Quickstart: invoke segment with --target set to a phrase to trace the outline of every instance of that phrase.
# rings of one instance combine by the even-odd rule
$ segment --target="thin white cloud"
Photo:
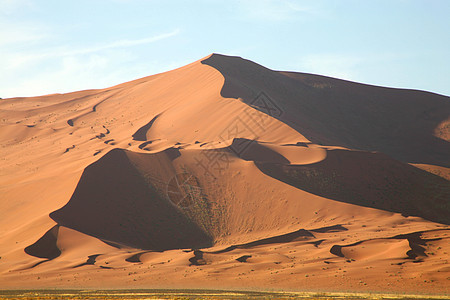
[[[36,96],[46,94],[70,92],[94,88],[104,88],[146,76],[166,71],[183,66],[193,60],[189,60],[167,61],[163,62],[157,60],[147,61],[139,61],[139,58],[124,49],[118,49],[102,54],[98,54],[94,53],[81,56],[70,56],[61,58],[56,65],[50,66],[45,70],[31,74],[22,74],[20,80],[11,79],[11,74],[5,75],[0,74],[1,85],[0,86],[0,97]]]
[[[9,70],[27,66],[31,64],[35,64],[47,59],[61,58],[66,57],[91,54],[113,49],[132,47],[152,43],[176,36],[181,32],[178,28],[170,32],[161,34],[155,36],[138,39],[132,39],[120,40],[100,45],[91,46],[75,49],[69,49],[68,46],[43,49],[36,53],[31,53],[24,51],[19,52],[15,51],[0,50],[0,54],[3,56],[3,60],[0,64],[4,69]],[[15,42],[27,42],[26,35],[21,35],[22,38]]]
[[[60,56],[65,56],[72,55],[85,54],[97,52],[109,49],[131,47],[146,44],[152,43],[172,37],[178,35],[180,32],[179,28],[172,31],[167,33],[166,33],[150,37],[139,39],[129,40],[129,39],[114,41],[114,42],[102,45],[84,48],[78,49],[71,51],[61,52],[57,54]]]
[[[364,62],[364,59],[360,57],[348,55],[328,54],[317,54],[313,55],[309,55],[301,58],[299,65],[299,69],[305,72],[324,75],[338,78],[342,79],[353,80],[358,80],[358,71],[360,64]]]
[[[32,96],[58,92],[66,92],[90,88],[102,88],[162,71],[168,70],[156,62],[141,61],[130,48],[139,47],[173,37],[179,34],[181,30],[177,29],[173,31],[138,39],[127,39],[73,49],[68,46],[63,46],[48,48],[44,42],[38,42],[30,47],[29,39],[24,35],[12,43],[5,45],[0,45],[0,70],[4,70],[0,74],[0,97]]]
[[[19,45],[19,46],[25,44],[29,46],[31,42],[32,43],[41,42],[50,36],[49,31],[47,27],[43,25],[38,23],[24,22],[19,23],[0,18],[0,28],[3,28],[0,31],[0,52],[4,48]]]
[[[13,13],[20,9],[28,8],[33,7],[33,3],[29,0],[0,0],[0,15],[8,15]]]
[[[412,60],[415,58],[409,53],[384,52],[382,53],[362,53],[354,54],[328,53],[305,55],[298,60],[297,69],[306,72],[343,79],[360,82],[368,82],[372,81],[371,73],[379,69],[379,66],[384,66],[383,70],[387,70],[390,65],[400,60],[404,61],[408,60]],[[389,85],[389,83],[382,83],[385,85]]]
[[[244,13],[244,17],[257,20],[264,21],[284,21],[295,18],[300,14],[310,13],[315,10],[311,4],[311,2],[306,3],[305,1],[277,0],[238,0],[238,4],[240,8]]]

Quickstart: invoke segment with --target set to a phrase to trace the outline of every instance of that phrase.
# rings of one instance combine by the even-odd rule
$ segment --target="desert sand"
[[[449,97],[428,92],[378,87],[310,74],[274,71],[242,58],[214,54],[181,68],[103,89],[25,98],[0,99],[0,289],[80,288],[85,289],[179,288],[300,291],[379,292],[407,294],[450,294],[450,101]]]

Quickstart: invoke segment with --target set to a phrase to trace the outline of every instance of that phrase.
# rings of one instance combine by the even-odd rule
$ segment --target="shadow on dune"
[[[422,237],[422,232],[415,232],[413,233],[397,235],[392,237],[386,238],[381,238],[364,240],[356,242],[351,244],[343,245],[333,245],[330,250],[330,253],[340,257],[350,258],[343,254],[342,249],[349,248],[363,244],[370,241],[378,240],[381,242],[384,240],[407,240],[409,244],[410,249],[405,253],[405,258],[412,259],[416,259],[419,257],[426,257],[428,256],[425,251],[425,248],[429,242],[440,241],[442,238],[427,239]],[[419,259],[414,262],[420,262],[421,260]],[[397,263],[400,265],[403,263]]]
[[[273,71],[248,60],[236,57],[214,54],[201,62],[218,70],[226,79],[220,94],[224,97],[240,99],[247,104],[289,125],[315,144],[343,146],[347,148],[382,152],[404,162],[431,164],[450,167],[450,143],[434,136],[434,130],[440,123],[448,118],[450,109],[450,102],[448,97],[427,92],[387,88],[372,86],[310,74]]]
[[[24,251],[29,255],[40,258],[44,258],[48,260],[54,259],[60,256],[61,252],[57,245],[57,238],[59,231],[59,226],[56,225],[46,232],[41,238],[31,245],[25,248]]]
[[[233,152],[239,157],[244,160],[249,161],[260,161],[276,163],[288,164],[290,162],[285,157],[278,153],[266,147],[262,144],[256,141],[243,138],[234,138],[231,145],[227,147],[228,150]]]
[[[308,165],[292,165],[261,162],[255,162],[256,166],[264,173],[274,178],[305,191],[330,199],[347,203],[380,209],[405,215],[419,216],[428,220],[445,224],[450,224],[450,182],[442,178],[390,158],[384,154],[342,150],[330,150],[326,159],[320,162]]]
[[[142,141],[147,141],[147,136],[146,138],[147,133],[150,129],[153,124],[160,115],[156,115],[150,122],[140,128],[132,135],[133,139],[133,140]]]
[[[95,265],[96,260],[100,254],[96,254],[94,255],[90,255],[86,261],[86,262],[80,264],[73,267],[73,268],[77,268],[88,265]]]
[[[288,243],[299,239],[303,239],[305,240],[309,239],[314,238],[314,235],[309,231],[302,229],[289,233],[271,237],[262,239],[255,241],[243,244],[233,245],[222,250],[207,253],[218,254],[228,252],[237,249],[245,249],[263,245],[283,243]]]
[[[161,189],[165,187],[163,181],[158,188],[145,178],[136,166],[158,169],[161,174],[167,174],[170,178],[171,166],[169,162],[172,153],[143,154],[133,153],[119,149],[114,149],[99,160],[85,169],[70,200],[64,207],[51,213],[50,217],[59,224],[98,238],[107,242],[139,248],[160,251],[169,249],[206,247],[212,245],[211,237],[162,196]]]

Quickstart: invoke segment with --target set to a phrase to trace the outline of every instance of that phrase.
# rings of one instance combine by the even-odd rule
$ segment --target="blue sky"
[[[377,85],[426,90],[450,96],[450,0],[322,0],[310,1],[280,0],[174,1],[152,0],[64,0],[0,0],[0,97],[29,96],[105,87],[176,68],[199,59],[213,52],[241,56],[273,69],[313,73]]]

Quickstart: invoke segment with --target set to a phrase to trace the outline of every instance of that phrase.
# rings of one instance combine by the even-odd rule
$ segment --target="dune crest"
[[[274,71],[242,58],[213,54],[181,68],[103,89],[25,98],[1,99],[0,107],[0,288],[95,288],[148,287],[236,289],[241,288],[335,290],[403,292],[413,290],[423,293],[448,293],[450,222],[449,144],[446,131],[450,109],[450,98],[426,92],[375,87],[311,74]]]

